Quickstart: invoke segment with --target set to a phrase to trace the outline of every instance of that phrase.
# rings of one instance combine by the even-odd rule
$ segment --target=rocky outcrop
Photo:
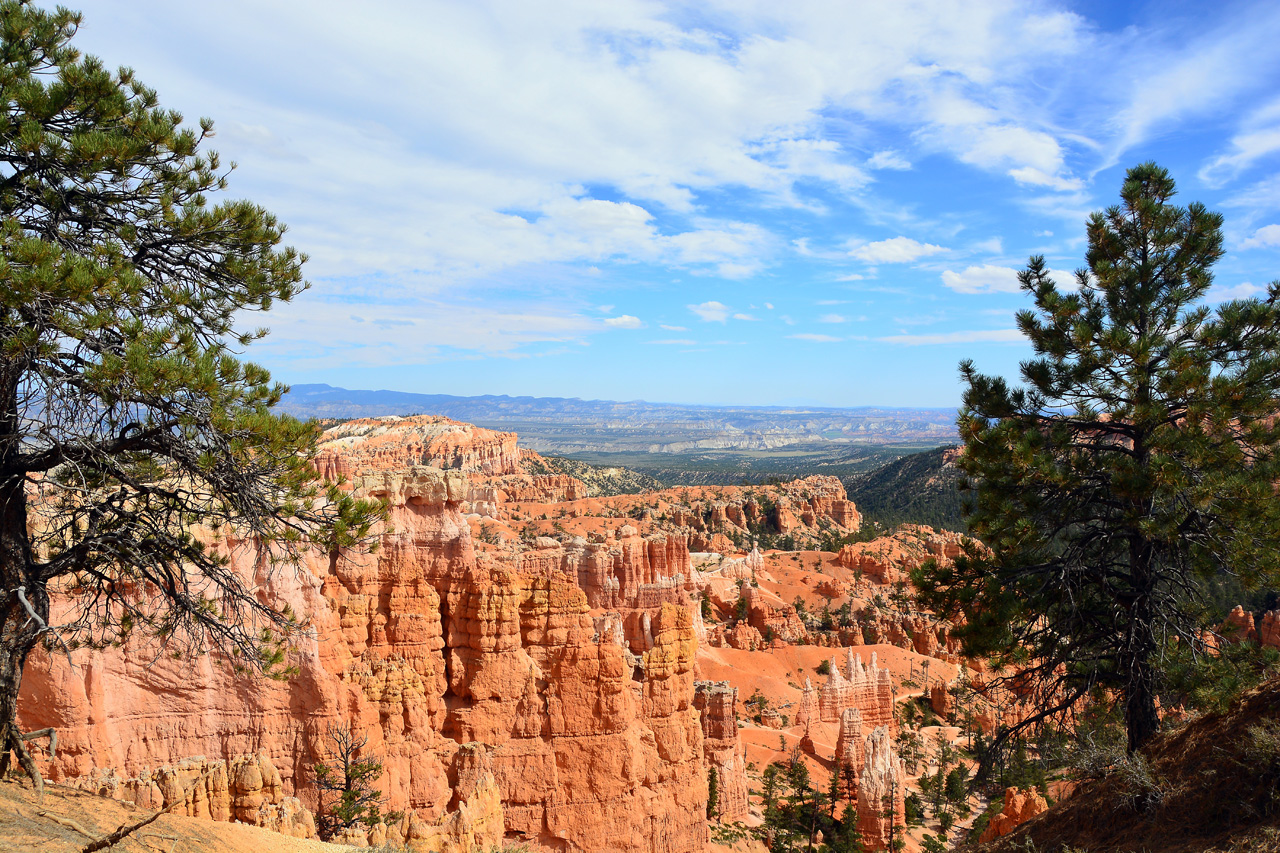
[[[218,821],[234,821],[265,828],[298,838],[316,838],[314,815],[297,798],[285,796],[281,776],[266,755],[236,756],[230,761],[191,757],[174,764],[145,770],[133,776],[123,777],[112,769],[100,769],[72,781],[73,787],[133,803],[151,810],[168,810],[176,814]]]
[[[857,708],[865,724],[869,727],[888,726],[892,730],[896,723],[893,711],[893,686],[889,671],[878,667],[876,653],[872,652],[870,666],[864,666],[860,657],[849,648],[846,652],[846,676],[841,671],[837,658],[830,661],[830,674],[818,694],[818,718],[824,722],[838,723],[847,708]]]
[[[839,733],[834,758],[840,777],[839,785],[842,796],[847,799],[856,799],[858,790],[858,781],[865,766],[866,746],[862,716],[856,706],[844,710],[841,716]]]
[[[740,622],[724,632],[724,640],[730,647],[742,650],[753,651],[766,647],[763,638],[758,630],[746,622]]]
[[[1255,621],[1255,615],[1238,604],[1230,611],[1218,632],[1224,640],[1237,643],[1249,642],[1280,649],[1280,608],[1263,612],[1260,618]],[[1210,636],[1204,639],[1211,648],[1216,648],[1217,640]]]
[[[729,486],[670,489],[648,495],[646,501],[662,505],[655,517],[664,525],[688,532],[695,550],[722,550],[710,547],[716,536],[727,537],[731,548],[733,540],[749,540],[760,530],[794,538],[799,545],[814,544],[828,531],[847,533],[861,526],[861,516],[837,477],[816,475],[776,485],[762,486]]]
[[[814,687],[810,679],[806,676],[805,683],[794,719],[794,724],[803,727],[807,733],[812,723],[818,721],[818,692]]]
[[[609,850],[660,853],[701,849],[705,842],[706,763],[693,685],[695,633],[685,582],[675,580],[689,553],[679,541],[628,534],[596,552],[603,576],[617,579],[622,608],[593,610],[590,595],[602,592],[586,557],[576,563],[565,545],[518,553],[476,552],[461,508],[474,493],[473,472],[509,470],[515,458],[505,434],[461,430],[445,419],[411,419],[407,428],[419,443],[401,448],[387,437],[398,422],[345,425],[322,442],[321,471],[346,475],[356,493],[389,501],[390,513],[375,553],[310,554],[298,570],[273,568],[250,543],[223,541],[219,546],[266,600],[289,607],[312,625],[292,661],[297,672],[286,684],[240,674],[209,657],[176,661],[139,636],[118,647],[75,652],[73,669],[62,656],[33,655],[24,678],[19,717],[24,728],[57,727],[61,749],[45,774],[60,781],[115,769],[126,780],[196,755],[229,763],[239,754],[265,755],[279,772],[279,789],[315,806],[311,767],[329,753],[325,730],[334,723],[368,736],[367,753],[381,759],[386,809],[410,811],[406,825],[385,829],[426,850],[510,836],[561,850]],[[216,787],[190,808],[213,814]],[[414,459],[444,460],[457,471],[412,465]],[[618,643],[618,627],[641,642]],[[56,605],[65,613],[75,603],[63,596]]]
[[[1280,609],[1267,611],[1264,613],[1258,626],[1258,638],[1260,643],[1265,646],[1280,648]]]
[[[322,476],[333,481],[343,477],[349,480],[376,470],[403,471],[412,467],[426,467],[498,475],[521,473],[521,454],[515,433],[496,432],[437,416],[393,417],[352,420],[326,430],[319,446],[315,463]]]
[[[905,791],[906,773],[892,746],[891,736],[887,726],[876,727],[866,739],[864,768],[858,783],[858,825],[863,844],[869,851],[890,849],[892,839],[901,835],[905,826]]]
[[[945,720],[949,718],[954,710],[954,697],[946,684],[936,684],[930,687],[929,694],[930,705],[935,713]]]
[[[761,588],[748,585],[742,590],[747,602],[749,623],[769,641],[775,638],[790,642],[797,642],[804,639],[807,632],[796,612],[794,606],[783,601],[776,595]]]
[[[961,553],[968,537],[949,531],[937,531],[921,525],[902,525],[891,534],[871,541],[847,545],[842,548],[837,557],[840,566],[856,571],[880,584],[892,584],[907,579],[907,573],[931,558],[946,566]]]
[[[1004,796],[1004,805],[1001,812],[993,816],[980,837],[980,843],[989,842],[1008,834],[1021,824],[1048,810],[1048,804],[1044,797],[1033,789],[1021,790],[1011,787],[1006,789]]]
[[[1235,642],[1256,641],[1258,637],[1253,613],[1247,611],[1240,605],[1236,605],[1230,612],[1219,632],[1228,640]]]
[[[704,754],[708,768],[716,768],[718,786],[717,813],[721,820],[732,821],[745,817],[748,812],[748,785],[744,747],[739,737],[737,719],[737,689],[724,682],[697,682],[694,703],[699,712],[702,726]]]

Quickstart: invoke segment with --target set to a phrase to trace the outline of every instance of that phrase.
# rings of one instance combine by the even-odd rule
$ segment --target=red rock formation
[[[747,586],[742,590],[747,600],[749,623],[765,637],[780,639],[789,642],[801,641],[807,633],[795,610],[794,606],[781,600],[778,596],[760,587]]]
[[[866,755],[866,745],[862,717],[856,706],[844,710],[841,716],[839,733],[834,758],[840,773],[842,796],[847,799],[856,799],[858,790],[858,780],[864,768]]]
[[[662,572],[688,557],[680,545],[624,535],[613,563],[646,611],[618,613],[618,621],[634,618],[647,639],[642,659],[616,642],[616,631],[599,631],[578,577],[559,571],[563,553],[531,575],[515,555],[475,554],[461,507],[474,486],[465,472],[402,465],[408,460],[441,457],[462,468],[507,470],[511,457],[505,437],[483,445],[462,441],[450,421],[423,419],[420,445],[397,451],[380,426],[359,434],[350,427],[327,442],[322,471],[352,475],[352,489],[391,502],[390,517],[375,554],[313,555],[299,571],[277,572],[242,543],[228,554],[267,599],[288,604],[315,627],[294,658],[299,672],[286,684],[241,675],[206,658],[184,663],[162,655],[140,638],[101,651],[78,650],[72,670],[62,656],[33,655],[24,678],[19,718],[25,728],[58,727],[61,749],[46,774],[60,780],[114,767],[127,777],[198,754],[222,761],[243,753],[265,753],[280,771],[282,789],[314,804],[309,768],[326,754],[325,728],[336,721],[369,736],[368,753],[381,757],[387,808],[412,810],[403,827],[385,830],[436,847],[437,824],[455,826],[458,837],[491,839],[496,801],[506,833],[561,850],[609,850],[661,853],[700,849],[706,843],[706,777],[699,712],[692,706],[694,633],[690,607],[663,601]],[[488,773],[497,799],[480,790]]]
[[[281,778],[268,756],[237,756],[229,762],[195,757],[185,759],[174,765],[145,770],[130,778],[122,778],[112,769],[100,769],[72,781],[72,786],[100,795],[131,802],[151,810],[167,809],[177,814],[219,821],[235,821],[269,829],[298,838],[316,838],[314,815],[298,799],[285,796]]]
[[[810,727],[818,718],[818,694],[810,679],[806,676],[805,683],[795,716],[793,721],[794,725],[801,726],[807,733]]]
[[[944,719],[948,718],[954,709],[954,699],[946,684],[937,684],[930,687],[930,704],[935,713]]]
[[[1261,645],[1280,648],[1280,609],[1268,611],[1264,613],[1258,627],[1258,638]]]
[[[702,725],[704,754],[708,767],[716,767],[718,787],[717,814],[722,821],[732,821],[745,817],[748,812],[748,785],[744,747],[739,738],[737,718],[737,689],[730,686],[728,682],[697,682],[694,705],[699,711]]]
[[[437,416],[392,417],[352,420],[327,430],[319,447],[315,465],[323,476],[334,481],[341,476],[349,479],[376,470],[401,471],[413,466],[426,466],[449,470],[474,471],[494,475],[516,474],[521,472],[521,456],[515,433],[496,432]]]
[[[745,622],[740,622],[732,628],[725,632],[725,641],[733,648],[750,651],[754,651],[765,646],[763,639],[759,631]]]
[[[1227,640],[1235,642],[1256,641],[1258,637],[1253,614],[1245,610],[1241,605],[1236,605],[1228,615],[1220,631]]]
[[[846,670],[849,674],[847,678],[841,673],[837,659],[831,659],[828,679],[819,692],[818,701],[818,718],[824,722],[839,722],[846,708],[858,708],[863,720],[868,727],[888,726],[892,730],[896,725],[893,709],[893,687],[890,672],[877,666],[876,652],[872,653],[870,665],[864,666],[860,657],[849,648],[846,652]]]
[[[858,824],[863,843],[869,851],[889,849],[891,837],[899,837],[905,828],[905,791],[906,774],[901,762],[894,751],[888,726],[880,726],[867,736],[864,767],[858,783]]]
[[[869,578],[879,583],[890,584],[906,579],[909,571],[931,558],[945,565],[960,554],[967,537],[950,531],[937,531],[922,525],[902,525],[891,534],[868,542],[851,544],[843,547],[837,557],[839,563],[846,568],[860,571]]]
[[[1033,789],[1022,791],[1013,787],[1005,789],[1003,812],[994,815],[980,837],[980,843],[985,843],[1004,836],[1023,823],[1048,810],[1046,799]]]

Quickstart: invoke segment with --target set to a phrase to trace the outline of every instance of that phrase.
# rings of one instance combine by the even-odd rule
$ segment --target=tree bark
[[[35,563],[28,530],[26,478],[18,463],[21,449],[16,375],[4,376],[4,387],[0,389],[0,777],[7,771],[12,750],[42,796],[42,781],[19,734],[16,723],[17,702],[24,664],[49,621],[49,599],[42,580],[34,576]]]
[[[1130,607],[1128,614],[1130,622],[1125,651],[1121,658],[1125,678],[1124,696],[1128,754],[1133,754],[1143,747],[1159,731],[1159,719],[1156,704],[1157,674],[1153,664],[1156,652],[1154,609],[1148,572],[1135,572],[1137,578],[1145,588]]]

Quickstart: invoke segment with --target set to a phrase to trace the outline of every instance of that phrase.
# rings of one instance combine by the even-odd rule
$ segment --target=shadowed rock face
[[[476,553],[461,506],[475,499],[476,472],[505,477],[520,461],[513,434],[455,430],[449,421],[414,418],[407,424],[348,424],[329,434],[318,464],[329,475],[344,475],[358,493],[387,499],[391,509],[375,553],[311,554],[300,569],[269,572],[251,542],[223,542],[220,546],[269,601],[290,606],[314,626],[294,657],[297,673],[286,683],[238,675],[208,658],[176,661],[139,638],[114,648],[65,656],[33,655],[23,683],[19,722],[26,728],[57,727],[61,749],[46,774],[59,781],[113,768],[130,777],[195,756],[227,761],[238,755],[260,755],[279,771],[280,787],[314,807],[313,765],[331,753],[325,730],[336,723],[368,735],[367,753],[382,757],[387,808],[413,810],[404,833],[412,840],[447,813],[462,837],[489,837],[498,801],[505,832],[560,849],[670,853],[701,848],[707,841],[704,724],[694,703],[695,628],[688,596],[688,545],[677,539],[623,535],[616,548],[564,547],[514,554]],[[729,768],[734,747],[720,736],[713,760]],[[592,607],[611,608],[612,629]],[[447,463],[448,470],[420,465],[424,461]],[[712,715],[726,714],[720,698]]]

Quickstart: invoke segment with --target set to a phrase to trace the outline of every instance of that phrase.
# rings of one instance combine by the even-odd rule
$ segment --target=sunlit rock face
[[[269,569],[251,542],[219,543],[266,601],[288,605],[312,624],[293,659],[296,673],[283,683],[240,674],[208,657],[177,661],[140,637],[108,649],[33,655],[23,681],[19,723],[25,728],[57,727],[60,750],[45,772],[57,781],[114,771],[124,779],[192,759],[231,762],[241,755],[261,756],[278,774],[280,792],[315,807],[314,764],[331,756],[330,727],[345,726],[368,737],[366,753],[381,757],[386,808],[412,812],[398,832],[429,847],[435,826],[453,825],[459,838],[491,839],[499,812],[503,834],[566,850],[662,853],[701,849],[707,841],[704,722],[694,702],[695,628],[687,541],[621,529],[607,541],[478,554],[465,514],[486,497],[506,501],[490,488],[533,489],[540,497],[575,494],[577,481],[544,480],[522,473],[514,437],[430,417],[344,423],[327,434],[316,464],[328,476],[345,478],[354,493],[388,500],[389,514],[372,553],[310,554],[298,569]],[[724,732],[722,698],[711,708],[718,742],[710,753],[732,781],[733,748]]]

